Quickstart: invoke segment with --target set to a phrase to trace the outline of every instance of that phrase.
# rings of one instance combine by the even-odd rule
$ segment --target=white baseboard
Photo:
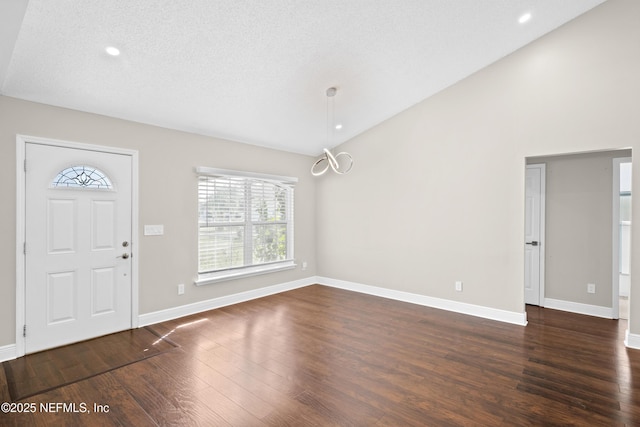
[[[631,334],[627,328],[626,333],[625,340],[624,342],[626,347],[634,349],[640,349],[640,335],[636,334]]]
[[[520,313],[416,294],[319,276],[314,276],[307,278],[217,298],[139,315],[139,327],[145,326],[243,302],[291,290],[315,284],[319,284],[347,290],[444,310],[522,326],[527,324],[526,312]],[[544,302],[544,307],[607,318],[611,318],[612,312],[611,308],[583,304],[551,299],[546,298]],[[17,358],[15,343],[0,347],[0,362]],[[627,331],[625,345],[630,348],[640,349],[640,335],[632,334]]]
[[[308,278],[240,293],[198,302],[145,314],[139,315],[139,326],[141,327],[198,313],[271,295],[315,284],[319,284],[381,297],[459,313],[523,326],[527,324],[526,312],[521,313],[508,311],[427,296],[340,280],[317,276],[313,276]]]
[[[0,347],[0,362],[4,362],[5,361],[15,359],[17,358],[17,352],[16,345],[14,344],[9,344],[11,345],[7,345]]]
[[[314,276],[307,278],[248,291],[180,306],[158,311],[139,315],[139,327],[146,326],[202,312],[235,304],[279,293],[311,285],[316,283]]]
[[[405,292],[356,283],[322,277],[317,277],[317,283],[338,288],[367,294],[391,299],[449,311],[523,326],[527,325],[526,312],[520,313],[497,309],[460,302]]]
[[[554,309],[603,318],[612,319],[613,315],[612,308],[573,302],[554,299],[549,298],[545,298],[543,305],[546,308]]]

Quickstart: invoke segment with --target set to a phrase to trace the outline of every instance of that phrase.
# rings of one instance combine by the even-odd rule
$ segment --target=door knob
[[[531,242],[526,242],[525,244],[533,246],[538,246],[539,242],[537,241],[533,241]]]
[[[129,242],[128,241],[124,241],[122,244],[123,247],[127,247],[129,246]]]
[[[116,257],[119,258],[128,259],[130,255],[127,253],[126,253],[122,254],[123,255]]]

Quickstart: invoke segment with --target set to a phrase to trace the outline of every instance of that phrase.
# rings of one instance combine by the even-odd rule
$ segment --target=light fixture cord
[[[331,134],[330,131],[331,116],[330,109],[330,98],[328,94],[327,93],[326,114],[326,143],[328,148],[330,145]]]
[[[335,142],[335,95],[331,97],[331,116],[330,129],[331,135],[330,133],[331,143]]]
[[[327,147],[331,146],[334,138],[335,122],[335,98],[337,91],[334,87],[330,87],[332,88],[327,89],[326,96],[327,94],[326,116],[327,120],[326,124],[327,128],[326,131]]]
[[[311,172],[313,176],[322,176],[328,169],[332,169],[336,173],[341,175],[349,172],[353,165],[353,159],[349,153],[345,152],[340,152],[334,156],[326,146],[324,149],[324,156],[318,159],[311,167]],[[331,99],[332,100],[327,99],[326,112],[326,129],[327,147],[331,146],[334,135],[335,127],[335,100]],[[327,98],[334,98],[336,94],[337,90],[334,86],[326,90]],[[348,162],[345,170],[340,170],[340,165],[337,159],[340,157],[346,158]],[[326,166],[321,170],[317,170],[316,167],[324,162],[326,162]]]

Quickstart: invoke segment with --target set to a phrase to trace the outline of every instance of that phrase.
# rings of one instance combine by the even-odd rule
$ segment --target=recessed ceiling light
[[[120,55],[120,51],[118,48],[111,46],[109,46],[105,49],[108,54],[112,56],[116,56]]]
[[[343,125],[342,127],[342,124],[336,124],[335,127],[335,129],[339,130],[342,129]]]
[[[531,13],[526,12],[528,13],[522,14],[518,20],[519,24],[523,24],[527,22],[531,19],[532,16]]]

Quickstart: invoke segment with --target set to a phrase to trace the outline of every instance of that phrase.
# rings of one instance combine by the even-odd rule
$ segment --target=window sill
[[[235,270],[217,272],[198,275],[194,282],[195,286],[200,286],[224,281],[236,279],[285,270],[293,269],[297,266],[293,260],[275,264],[249,267]]]

